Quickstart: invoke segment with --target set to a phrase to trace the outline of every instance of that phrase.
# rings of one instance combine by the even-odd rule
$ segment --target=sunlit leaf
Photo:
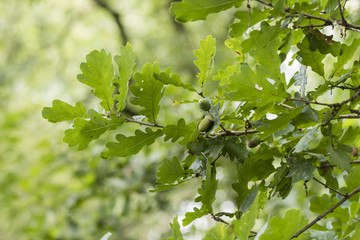
[[[214,227],[208,230],[203,238],[203,240],[233,240],[234,238],[234,233],[231,225],[229,227],[223,224],[220,225],[217,225]]]
[[[74,120],[73,127],[65,131],[64,142],[68,143],[70,147],[77,146],[78,144],[78,150],[82,150],[86,148],[90,142],[100,137],[104,133],[108,130],[112,130],[117,128],[125,122],[124,118],[119,118],[116,116],[112,115],[110,119],[105,117],[94,110],[89,109],[87,113],[90,119],[86,120],[82,118],[77,118]]]
[[[205,20],[208,14],[220,12],[235,6],[236,7],[241,6],[243,0],[210,0],[212,1],[206,0],[184,0],[180,2],[174,2],[171,4],[170,13],[177,21],[184,22],[199,20]]]
[[[50,122],[59,122],[67,120],[71,120],[77,117],[86,117],[86,110],[81,102],[77,102],[75,106],[76,107],[74,107],[67,103],[60,100],[54,100],[52,103],[52,107],[44,107],[42,111],[42,116]]]
[[[135,55],[130,44],[128,42],[125,47],[121,46],[120,49],[120,56],[116,55],[115,57],[114,55],[114,60],[118,66],[119,67],[119,71],[120,79],[115,78],[113,82],[116,87],[118,88],[119,94],[115,95],[114,98],[117,102],[116,106],[118,112],[124,110],[126,105],[125,101],[127,96],[128,90],[128,84],[129,80],[131,77],[135,63]]]
[[[154,78],[159,81],[166,85],[171,85],[179,87],[181,87],[190,91],[195,91],[195,90],[191,84],[189,83],[186,84],[181,81],[180,76],[176,73],[174,73],[170,75],[170,68],[169,70],[164,72],[160,72],[159,74],[155,73],[154,74]]]
[[[134,79],[137,85],[132,85],[130,88],[131,92],[136,96],[131,99],[131,103],[138,105],[144,108],[143,110],[140,110],[139,114],[145,115],[149,120],[150,122],[154,123],[156,122],[156,118],[160,110],[159,103],[164,94],[163,83],[157,80],[153,77],[154,73],[159,74],[159,68],[158,63],[151,64],[149,63],[142,68],[142,73],[138,72],[134,74]]]
[[[138,153],[143,147],[151,145],[157,138],[163,135],[163,132],[160,130],[154,131],[150,128],[146,128],[144,132],[137,130],[135,131],[135,135],[128,137],[121,134],[116,135],[117,142],[110,142],[106,144],[108,151],[102,153],[102,156],[106,158],[115,157],[124,157],[132,155]]]
[[[106,111],[111,111],[113,106],[113,97],[114,87],[112,83],[114,75],[113,67],[112,62],[112,58],[111,53],[107,54],[103,48],[100,52],[95,50],[86,56],[86,62],[81,63],[80,67],[83,74],[79,74],[77,77],[79,81],[93,88],[91,92],[97,97],[103,101],[100,103]]]
[[[300,211],[295,209],[289,209],[291,210],[287,210],[283,218],[282,218],[278,216],[274,217],[270,220],[269,225],[266,231],[262,236],[261,234],[260,240],[264,240],[285,239],[289,239],[299,230],[304,227],[307,223],[307,222],[306,218],[302,215]]]
[[[208,211],[203,207],[200,209],[195,207],[194,209],[193,207],[194,212],[187,212],[185,215],[185,217],[182,222],[183,226],[186,226],[193,222],[195,220],[202,217],[203,216],[208,214]]]
[[[194,61],[195,64],[201,72],[197,74],[198,80],[199,78],[201,88],[204,88],[203,87],[208,76],[212,68],[212,63],[211,65],[212,60],[215,56],[216,51],[215,40],[211,35],[207,36],[206,40],[200,40],[200,49],[194,51],[194,55],[199,59]]]
[[[183,238],[182,234],[180,230],[180,226],[178,222],[178,217],[176,217],[178,216],[174,217],[172,224],[171,222],[170,224],[172,231],[172,237],[170,238],[167,239],[169,240],[183,240]]]

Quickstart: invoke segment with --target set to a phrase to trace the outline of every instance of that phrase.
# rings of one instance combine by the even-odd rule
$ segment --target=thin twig
[[[313,24],[309,25],[298,26],[294,25],[293,27],[294,29],[301,28],[312,28],[321,27],[330,26],[333,24],[331,23],[323,23],[325,24],[311,25]]]
[[[228,130],[223,127],[221,123],[220,125],[219,125],[224,132],[228,132]]]
[[[293,107],[283,103],[279,103],[279,105],[284,107],[287,108],[292,109]]]
[[[326,106],[331,107],[335,106],[333,105],[335,104],[322,103],[315,101],[311,101],[304,99],[292,98],[288,98],[285,100],[298,101],[303,102],[307,104],[313,104]]]
[[[306,197],[308,197],[308,189],[307,182],[310,180],[306,180],[305,182],[304,180],[304,185]]]
[[[109,13],[113,18],[120,32],[121,37],[123,45],[125,46],[128,41],[129,43],[129,39],[124,27],[124,26],[121,21],[121,17],[120,14],[110,7],[106,1],[102,0],[94,0],[94,1],[97,5],[101,7]]]
[[[313,15],[305,13],[302,13],[303,16],[309,19],[314,19],[322,21],[325,23],[324,26],[333,25],[337,24],[341,26],[344,26],[345,28],[346,29],[355,31],[360,32],[360,26],[355,25],[348,23],[344,17],[343,10],[345,8],[346,0],[343,7],[342,8],[340,4],[340,11],[342,19],[341,21],[340,21],[336,19],[333,21],[329,19]],[[255,1],[260,3],[269,7],[273,7],[274,6],[270,3],[266,2],[262,0],[255,0]],[[292,12],[292,14],[300,14],[297,12]],[[291,9],[289,9],[285,12],[290,12]]]
[[[217,216],[215,216],[212,212],[211,217],[216,221],[221,222],[227,225],[230,224],[228,223],[219,217]]]
[[[250,29],[251,25],[251,7],[249,3],[249,0],[247,0],[248,15],[249,15],[248,26]]]
[[[345,6],[347,2],[347,0],[345,0],[343,5],[343,9],[345,9]]]
[[[255,1],[263,4],[264,5],[271,7],[272,7],[274,6],[270,3],[260,0],[255,0]]]
[[[209,164],[213,166],[214,166],[216,161],[221,157],[221,154],[220,154]]]
[[[317,179],[318,178],[313,177],[313,181],[314,180],[322,185],[327,188],[340,195],[344,197],[347,197],[347,195],[342,193],[335,189],[331,187]]]
[[[340,115],[336,118],[339,119],[348,119],[353,118],[351,119],[360,118],[360,115],[349,114],[347,115]]]
[[[156,124],[154,124],[143,122],[128,118],[125,118],[125,121],[128,122],[136,123],[142,125],[153,127],[164,128],[164,126]]]
[[[309,19],[314,19],[322,21],[329,24],[333,25],[333,21],[332,21],[329,19],[317,16],[311,15],[312,14],[302,13],[304,17],[308,18]]]
[[[339,104],[339,105],[343,105],[349,102],[354,100],[354,99],[360,95],[360,90],[357,91],[357,92],[348,99],[343,101],[340,103]]]
[[[334,87],[342,89],[342,90],[347,89],[352,90],[356,90],[360,89],[360,86],[354,87],[347,86],[343,85],[343,86],[336,85],[330,82],[328,83],[332,86],[330,87]]]
[[[339,112],[343,105],[347,104],[347,103],[352,101],[357,97],[360,95],[360,90],[357,91],[357,92],[348,99],[343,101],[339,103],[335,103],[333,104],[333,108],[334,108],[331,114],[332,114],[332,117],[331,117],[326,121],[321,124],[324,125],[328,124],[331,120],[335,118],[336,114]]]
[[[297,237],[308,229],[312,227],[312,226],[323,218],[328,214],[332,212],[338,207],[354,195],[359,192],[360,192],[360,186],[359,186],[350,193],[329,209],[324,212],[318,216],[312,221],[303,228],[293,235],[291,238],[292,239]]]
[[[321,165],[316,168],[322,169],[321,168],[336,167],[338,166],[334,164],[321,164]],[[360,164],[360,160],[354,160],[356,161],[351,161],[350,164]]]
[[[340,0],[337,0],[338,4],[338,7],[340,12],[341,18],[343,23],[346,24],[347,22],[344,16],[343,11]]]
[[[260,131],[254,130],[248,130],[246,131],[234,131],[220,132],[216,132],[209,135],[212,136],[222,136],[220,137],[229,136],[239,136],[243,135],[250,134],[258,133]]]

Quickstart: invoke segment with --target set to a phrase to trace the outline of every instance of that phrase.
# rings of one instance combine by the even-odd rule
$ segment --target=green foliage
[[[185,81],[181,74],[172,73],[170,68],[160,72],[158,63],[146,63],[140,72],[133,73],[135,57],[130,44],[120,48],[120,56],[114,56],[114,62],[119,66],[119,77],[113,70],[112,57],[103,50],[91,52],[80,66],[83,73],[77,77],[79,81],[93,88],[92,93],[100,99],[101,110],[87,109],[79,101],[75,107],[58,100],[53,101],[53,106],[43,108],[43,117],[51,122],[74,120],[72,126],[65,131],[64,141],[80,150],[109,130],[124,131],[116,134],[116,141],[103,138],[101,143],[108,148],[100,154],[104,158],[127,158],[140,153],[136,158],[146,161],[142,156],[149,152],[156,156],[158,162],[156,185],[150,192],[159,192],[173,188],[186,189],[186,181],[199,195],[193,200],[200,205],[185,213],[181,225],[186,226],[207,214],[220,223],[207,230],[203,239],[248,239],[253,234],[258,239],[283,239],[331,236],[348,240],[360,231],[357,221],[360,205],[356,194],[360,191],[359,170],[356,166],[357,154],[350,154],[359,143],[357,121],[360,116],[359,104],[360,86],[359,59],[351,54],[359,45],[359,35],[349,34],[351,39],[347,40],[343,32],[336,37],[322,27],[337,24],[354,33],[360,27],[349,25],[343,20],[331,20],[341,16],[337,1],[314,1],[310,4],[306,1],[248,1],[246,7],[241,7],[243,1],[218,0],[214,1],[186,0],[171,4],[170,12],[177,21],[185,22],[206,19],[207,15],[235,7],[235,22],[230,25],[229,38],[225,43],[234,56],[226,55],[227,61],[215,65],[216,39],[210,35],[200,42],[200,49],[193,51],[197,59],[193,63],[200,70],[196,77],[200,84],[200,92],[195,81]],[[294,194],[290,200],[300,199],[296,207],[304,209],[287,209],[281,218],[276,208],[267,210],[273,201],[287,198],[290,193]],[[184,239],[176,216],[170,225],[172,230],[172,239]],[[233,201],[235,209],[231,212],[224,212],[218,199]],[[137,116],[125,117],[125,109],[135,107]],[[320,184],[331,192],[321,196],[316,184]],[[319,215],[317,221],[308,223],[306,216]],[[166,157],[158,155],[156,148],[166,148]],[[199,109],[195,99],[206,99]],[[259,217],[264,224],[261,228],[254,223]],[[295,71],[291,72],[287,68],[295,62]],[[310,205],[309,210],[303,207],[306,200]],[[170,106],[169,101],[174,101],[178,106]],[[318,221],[322,219],[329,221],[325,224]],[[223,225],[229,218],[232,223]],[[213,68],[218,73],[212,76]]]
[[[264,234],[260,237],[261,240],[280,239],[290,239],[293,235],[295,233],[300,229],[306,225],[307,221],[305,217],[301,215],[300,211],[295,209],[289,209],[285,214],[283,218],[277,216],[272,218],[269,222],[269,226],[266,230]]]
[[[126,101],[128,90],[128,82],[132,75],[133,70],[135,63],[135,55],[130,44],[128,42],[125,47],[121,46],[120,51],[121,55],[120,56],[116,56],[115,55],[114,60],[119,67],[119,72],[120,78],[118,79],[115,78],[113,83],[117,88],[119,92],[119,94],[114,95],[114,99],[119,102],[116,105],[117,111],[119,112],[125,109],[126,105]]]
[[[81,63],[80,67],[82,71],[82,74],[79,74],[77,78],[81,82],[93,88],[92,92],[94,95],[102,100],[101,105],[106,111],[110,111],[113,105],[113,98],[112,96],[114,89],[112,82],[114,76],[112,63],[112,59],[111,54],[107,54],[103,48],[100,52],[95,50],[86,56],[86,62]]]
[[[108,151],[102,153],[102,157],[108,158],[113,157],[124,157],[132,155],[137,153],[144,147],[153,144],[156,139],[164,134],[161,130],[154,131],[150,128],[146,128],[144,133],[140,130],[136,130],[134,136],[127,137],[121,134],[116,135],[117,142],[108,142],[106,145]]]
[[[205,84],[205,82],[212,68],[212,62],[214,57],[215,57],[216,50],[215,43],[216,41],[211,35],[207,36],[206,40],[201,40],[200,43],[200,49],[194,51],[194,55],[199,59],[195,60],[194,63],[198,68],[201,72],[196,75],[199,79],[201,88],[203,88]]]
[[[183,145],[185,145],[189,142],[196,140],[193,138],[197,136],[193,134],[196,129],[196,125],[194,122],[187,124],[186,124],[184,119],[182,118],[178,121],[177,125],[166,125],[163,131],[166,136],[165,136],[164,140],[167,141],[171,139],[171,142],[176,142],[178,139],[183,138],[179,143]]]
[[[69,104],[59,100],[54,100],[52,103],[52,107],[44,107],[42,113],[43,118],[47,119],[50,122],[59,122],[68,120],[72,120],[77,117],[85,117],[86,115],[86,110],[82,103],[81,102],[77,102],[75,106],[76,107],[74,107]]]
[[[135,97],[130,101],[135,105],[139,105],[145,108],[138,113],[145,115],[149,120],[149,122],[156,123],[156,118],[160,110],[159,103],[164,94],[163,83],[154,79],[154,74],[159,74],[159,68],[158,63],[151,64],[149,63],[143,67],[142,73],[138,72],[134,74],[134,79],[137,84],[130,87],[131,91]]]
[[[104,117],[100,114],[94,110],[89,109],[87,113],[90,119],[86,120],[82,118],[76,118],[73,124],[73,128],[67,129],[65,132],[64,142],[68,143],[70,147],[77,146],[78,144],[78,150],[82,150],[86,148],[90,142],[100,137],[104,133],[108,130],[113,130],[124,123],[124,118],[119,118],[113,115],[110,120]]]
[[[170,223],[170,224],[172,231],[172,237],[167,239],[170,240],[183,240],[183,238],[182,234],[180,230],[180,226],[178,222],[178,217],[176,216],[175,218],[174,216],[173,223]]]
[[[206,19],[207,15],[211,13],[216,13],[227,9],[233,7],[238,7],[242,4],[242,0],[214,0],[210,1],[204,0],[184,0],[181,2],[175,2],[171,4],[170,14],[174,16],[177,21],[184,22],[199,20],[203,20]]]
[[[190,91],[196,91],[190,83],[184,84],[181,80],[179,75],[175,73],[170,75],[171,68],[170,70],[170,68],[165,71],[166,72],[161,72],[160,74],[154,73],[154,77],[155,79],[160,81],[166,85],[173,85],[179,87],[181,87]]]

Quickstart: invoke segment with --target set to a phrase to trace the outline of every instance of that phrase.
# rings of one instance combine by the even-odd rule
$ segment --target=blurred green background
[[[173,72],[179,73],[184,82],[193,82],[198,71],[192,61],[196,59],[192,52],[199,47],[199,40],[210,34],[216,38],[216,51],[215,64],[217,69],[232,63],[237,55],[225,47],[224,42],[228,37],[228,25],[234,21],[234,9],[218,14],[210,15],[207,20],[182,24],[177,23],[167,14],[171,1],[167,0],[129,1],[101,0],[0,0],[0,130],[0,239],[15,239],[19,240],[40,239],[76,240],[99,239],[108,232],[112,233],[111,239],[167,239],[171,233],[169,223],[178,214],[180,222],[186,211],[192,211],[197,187],[201,186],[201,179],[195,179],[173,190],[157,193],[148,193],[155,186],[156,170],[162,160],[169,156],[177,155],[179,159],[183,159],[184,149],[169,142],[164,143],[158,142],[129,158],[102,159],[98,156],[104,149],[105,138],[113,139],[116,133],[131,135],[140,126],[122,127],[93,143],[85,150],[79,152],[62,141],[64,130],[70,126],[70,122],[51,124],[41,117],[42,107],[51,106],[52,99],[60,99],[73,105],[78,101],[84,102],[87,108],[94,108],[97,104],[88,87],[77,81],[76,77],[80,72],[79,65],[92,50],[104,49],[114,55],[119,54],[120,45],[130,42],[136,54],[135,71],[140,71],[144,63],[158,61],[162,70],[171,66]],[[198,99],[196,95],[168,86],[161,102],[159,124],[175,124],[181,116],[186,122],[199,120],[202,115],[195,104],[173,105],[173,100]],[[223,161],[218,168],[219,187],[216,197],[216,211],[234,211],[235,192],[230,188],[236,177],[234,167],[226,167],[231,161]],[[277,198],[267,206],[264,212],[270,210],[273,216],[290,207],[307,205],[303,191],[303,186],[299,183],[300,194],[292,193],[286,201],[281,201]],[[214,221],[209,217],[204,217],[182,230],[189,239],[199,239]],[[216,89],[216,83],[209,81],[205,93],[207,97]],[[310,192],[322,191],[321,185],[308,186]],[[139,110],[130,104],[126,110],[134,115]]]
[[[175,148],[173,144],[157,144],[128,159],[115,159],[103,160],[98,156],[104,147],[101,139],[84,151],[69,148],[62,140],[64,131],[71,123],[51,124],[41,117],[42,107],[51,105],[52,100],[59,99],[73,104],[81,100],[90,108],[96,105],[88,87],[77,81],[76,77],[80,72],[79,65],[90,51],[104,49],[114,55],[119,53],[120,45],[130,42],[136,54],[136,71],[140,71],[144,63],[158,61],[162,70],[172,65],[172,71],[180,74],[184,81],[192,81],[197,73],[193,61],[193,51],[199,47],[199,40],[210,34],[217,38],[217,67],[225,66],[234,54],[222,44],[227,37],[227,26],[234,20],[229,12],[210,16],[209,20],[183,25],[175,23],[167,12],[171,1],[163,0],[140,1],[82,0],[63,1],[59,0],[13,0],[0,2],[0,103],[1,107],[0,122],[0,239],[100,239],[107,231],[112,233],[111,239],[154,239],[167,238],[170,234],[169,223],[176,214],[182,214],[191,208],[196,191],[192,185],[163,193],[150,194],[149,190],[154,189],[156,168],[169,152],[181,155],[184,150]],[[188,95],[168,87],[160,115],[163,123],[173,124],[181,114],[188,121],[198,120],[201,114],[185,105],[172,105],[172,100],[194,99],[198,96]],[[107,137],[112,138],[119,132],[131,134],[137,126],[132,129],[123,129],[110,133]],[[129,111],[136,113],[137,109],[130,106]],[[197,228],[206,228],[206,224]]]

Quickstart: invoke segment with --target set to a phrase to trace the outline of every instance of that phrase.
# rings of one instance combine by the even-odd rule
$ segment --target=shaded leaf
[[[247,150],[246,143],[244,142],[237,142],[238,138],[234,137],[235,138],[231,138],[227,139],[224,143],[223,152],[224,156],[226,154],[232,161],[236,160],[240,162],[241,163],[243,163],[246,158],[248,157],[249,153],[248,148]]]
[[[301,58],[300,62],[304,65],[311,67],[313,71],[317,73],[321,76],[324,76],[324,65],[322,61],[325,57],[325,55],[320,53],[319,49],[311,49],[311,39],[313,39],[310,35],[306,35],[302,41],[301,43],[297,44],[298,49],[299,47],[299,52],[296,54],[301,57]]]
[[[301,152],[305,150],[309,149],[309,145],[310,141],[314,139],[317,134],[318,136],[318,129],[316,126],[315,128],[309,129],[308,130],[308,131],[298,142],[295,146],[294,148],[294,152]]]
[[[255,187],[248,189],[248,181],[255,181],[267,178],[275,170],[272,164],[273,159],[271,155],[269,157],[267,152],[267,158],[263,158],[255,154],[250,156],[245,160],[243,164],[238,164],[237,169],[237,174],[238,178],[237,182],[232,185],[232,188],[236,191],[238,195],[236,198],[237,207],[238,205],[239,209],[243,202],[250,193],[254,191]]]
[[[164,159],[162,163],[159,167],[156,176],[158,177],[157,182],[158,183],[170,183],[174,182],[179,179],[185,175],[185,171],[184,170],[181,166],[179,160],[175,157],[171,160]]]
[[[255,193],[255,198],[249,209],[249,211],[247,211],[242,215],[240,220],[237,220],[233,221],[234,226],[234,230],[235,236],[239,239],[248,239],[249,234],[250,236],[250,231],[254,229],[256,218],[257,220],[259,209],[259,195],[258,197]]]
[[[208,161],[206,164],[206,178],[202,183],[202,187],[197,192],[201,195],[195,200],[197,201],[201,201],[204,207],[208,213],[212,213],[213,212],[212,205],[215,200],[215,196],[217,188],[218,181],[216,179],[216,167],[212,166]]]
[[[193,132],[196,131],[196,126],[195,122],[192,122],[188,124],[186,124],[184,119],[182,117],[180,120],[179,118],[177,125],[169,125],[165,126],[163,131],[164,131],[165,136],[164,140],[167,141],[171,139],[172,142],[176,142],[178,139],[183,138],[179,143],[183,145],[186,145],[187,143],[195,140],[194,137]]]
[[[349,172],[350,170],[351,172],[351,168],[350,164],[351,158],[349,154],[352,152],[352,148],[346,145],[345,145],[338,143],[336,149],[335,149],[330,141],[329,140],[328,148],[329,158],[329,162],[338,166],[338,168],[343,169],[344,169]]]
[[[301,112],[302,108],[293,108],[295,109],[291,109],[287,112],[280,113],[276,119],[270,120],[267,119],[262,122],[266,125],[258,128],[256,129],[262,132],[264,134],[260,135],[261,139],[265,139],[266,138],[272,134],[283,129],[287,127],[292,119]]]
[[[258,194],[258,192],[259,186],[257,186],[244,200],[241,205],[239,209],[240,212],[244,214],[245,213],[249,210]]]
[[[86,117],[86,110],[81,102],[77,102],[75,106],[76,107],[74,107],[67,103],[60,100],[54,100],[52,103],[52,107],[44,107],[42,111],[42,116],[50,122],[59,122],[67,120],[71,120],[77,117]]]
[[[316,167],[317,166],[312,165],[311,160],[303,159],[296,159],[295,163],[291,166],[288,174],[287,177],[292,177],[292,182],[295,183],[299,181],[307,181],[312,179],[313,177],[313,172],[315,171]]]

